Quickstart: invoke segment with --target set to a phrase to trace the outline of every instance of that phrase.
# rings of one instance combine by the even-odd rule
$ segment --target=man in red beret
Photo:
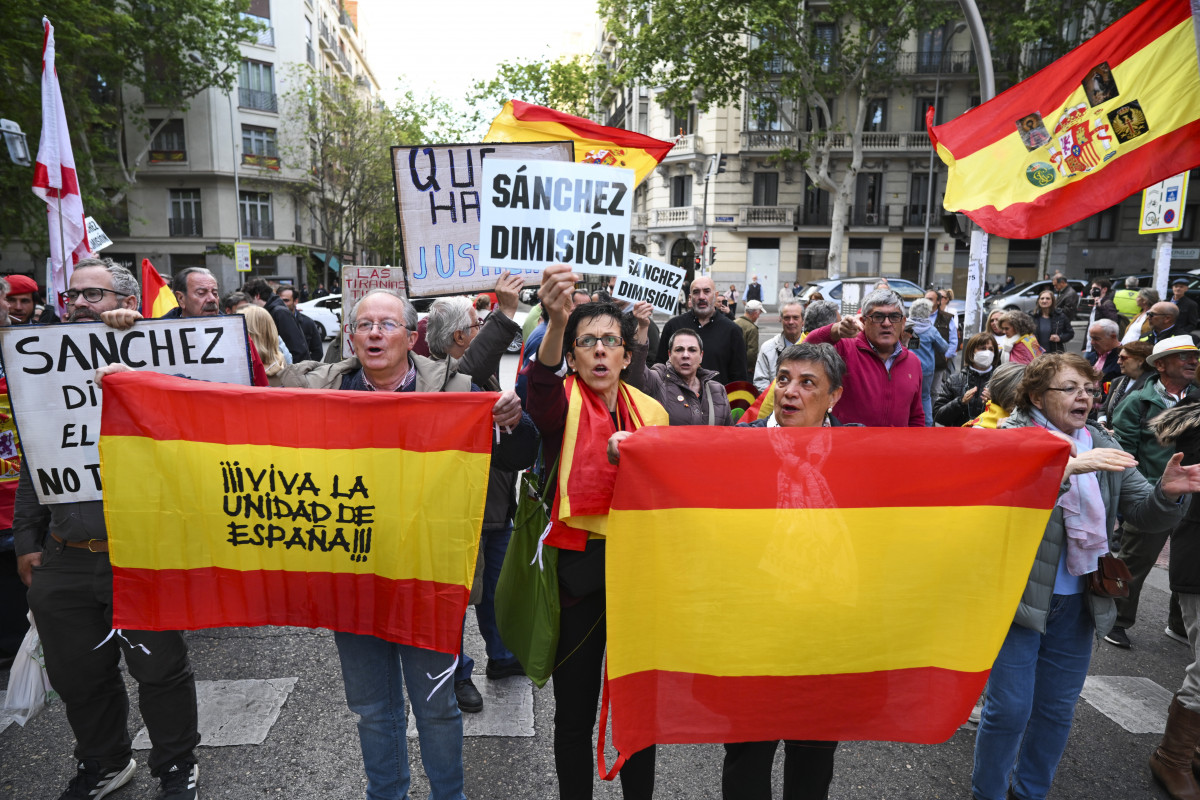
[[[12,324],[29,324],[35,313],[38,287],[34,280],[24,275],[11,275],[5,276],[10,288],[9,301]]]

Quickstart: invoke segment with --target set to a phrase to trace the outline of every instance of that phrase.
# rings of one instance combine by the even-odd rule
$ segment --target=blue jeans
[[[462,721],[451,680],[447,680],[427,699],[439,678],[429,678],[449,670],[454,656],[390,642],[371,636],[336,632],[335,639],[341,662],[348,706],[359,718],[358,726],[365,770],[368,779],[367,800],[408,800],[410,780],[407,748],[404,685],[406,681],[419,738],[422,762],[430,784],[432,800],[465,800],[462,749],[463,740]]]
[[[500,665],[508,665],[516,662],[516,657],[505,647],[496,625],[494,603],[497,583],[513,527],[511,521],[503,528],[483,529],[478,557],[484,559],[482,599],[475,609],[479,630],[484,641],[488,658]],[[455,674],[455,680],[464,680],[471,677],[474,662],[460,647],[461,658]]]
[[[925,418],[925,425],[931,428],[934,424],[932,409],[932,388],[935,375],[935,371],[931,370],[927,373],[923,373],[922,379],[921,390],[922,405]]]
[[[1055,595],[1053,595],[1045,634],[1013,624],[990,673],[984,706],[976,737],[972,789],[976,800],[1003,800],[1011,782],[1012,792],[1021,800],[1045,800],[1067,742],[1075,707],[1089,668],[1093,645],[1094,623],[1087,607],[1087,594]]]

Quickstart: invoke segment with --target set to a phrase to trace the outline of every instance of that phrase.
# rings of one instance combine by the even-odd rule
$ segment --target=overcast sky
[[[519,59],[555,58],[564,54],[591,53],[599,35],[595,0],[518,0],[508,3],[497,0],[359,0],[359,28],[366,36],[367,59],[387,99],[393,100],[401,77],[419,94],[435,93],[452,101],[460,100],[475,80],[493,78],[497,63]]]

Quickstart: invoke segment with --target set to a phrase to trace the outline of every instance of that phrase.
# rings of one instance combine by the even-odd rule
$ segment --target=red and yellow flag
[[[493,122],[484,142],[575,141],[575,161],[582,163],[594,163],[633,169],[636,174],[636,183],[640,184],[664,158],[675,144],[630,131],[601,125],[586,119],[517,100],[510,100]]]
[[[172,309],[178,307],[178,302],[174,294],[149,259],[142,259],[142,286],[141,313],[144,318],[152,319],[161,317]]]
[[[234,626],[293,625],[365,634],[452,654],[459,652],[462,622],[470,592],[483,514],[490,459],[494,394],[411,394],[269,389],[207,383],[148,373],[123,373],[105,378],[100,457],[113,570],[115,627],[157,630]]]
[[[614,744],[622,757],[655,743],[741,742],[779,739],[944,741],[967,719],[1012,621],[1057,493],[1069,450],[1063,441],[1039,430],[809,428],[752,430],[730,428],[676,427],[641,430],[624,442],[606,537],[607,667]],[[664,452],[672,464],[703,465],[722,453],[719,469],[663,469]],[[894,468],[899,464],[954,464],[954,469],[924,473]]]
[[[964,213],[990,233],[1010,238],[1035,238],[1064,227],[1107,208],[1150,185],[1200,164],[1200,75],[1194,14],[1187,0],[1148,0],[1105,30],[1033,76],[948,123],[929,129],[937,152],[950,169],[943,207]]]

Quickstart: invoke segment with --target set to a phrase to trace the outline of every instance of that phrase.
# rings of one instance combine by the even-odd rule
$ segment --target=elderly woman
[[[731,410],[725,387],[717,380],[718,373],[700,366],[703,355],[703,343],[697,331],[685,328],[675,332],[667,343],[668,363],[647,366],[650,316],[653,308],[649,303],[638,302],[632,311],[638,326],[632,349],[632,357],[627,376],[628,383],[658,401],[667,412],[670,425],[732,425]]]
[[[995,429],[1012,413],[1016,406],[1020,387],[1026,365],[1022,364],[1005,364],[995,368],[983,392],[986,407],[982,413],[966,423],[963,427],[977,427],[989,429]]]
[[[1065,351],[1065,343],[1071,340],[1074,334],[1070,321],[1064,313],[1056,308],[1057,295],[1049,289],[1045,289],[1039,295],[1032,316],[1034,321],[1035,333],[1038,343],[1045,352],[1056,353]]]
[[[916,339],[905,343],[917,357],[921,365],[922,374],[921,387],[921,399],[926,426],[933,426],[934,422],[932,404],[932,386],[935,375],[936,353],[945,353],[950,346],[934,326],[931,316],[934,312],[933,305],[929,299],[922,298],[913,302],[908,311],[909,320],[906,329],[911,329]]]
[[[1122,345],[1138,341],[1148,332],[1149,319],[1147,315],[1153,305],[1161,301],[1159,293],[1154,288],[1143,288],[1138,291],[1135,300],[1139,313],[1130,323],[1121,339]]]
[[[1097,569],[1098,558],[1110,552],[1117,513],[1147,531],[1171,528],[1181,516],[1183,495],[1200,489],[1200,467],[1182,467],[1178,453],[1168,464],[1157,486],[1150,485],[1136,469],[1136,461],[1107,434],[1087,422],[1098,388],[1098,374],[1079,354],[1048,354],[1026,366],[1016,411],[1001,424],[1001,428],[1040,427],[1070,441],[1071,451],[1057,502],[1050,516],[1014,620],[992,668],[975,746],[972,790],[977,800],[1045,799],[1068,739],[1075,706],[1089,668],[1094,641],[1110,631],[1116,616],[1114,600],[1087,592],[1087,575]]]
[[[1147,368],[1146,359],[1151,355],[1153,348],[1151,343],[1136,341],[1122,346],[1117,357],[1121,373],[1121,377],[1114,381],[1099,414],[1100,422],[1106,424],[1113,419],[1119,406],[1130,394],[1143,386],[1147,378],[1155,374],[1156,370]]]
[[[555,766],[561,798],[591,798],[595,771],[593,742],[606,641],[605,612],[604,543],[602,536],[617,471],[608,461],[609,438],[618,439],[645,425],[666,425],[668,413],[652,398],[625,383],[621,377],[631,361],[637,322],[613,304],[587,303],[570,310],[573,283],[581,279],[562,263],[545,269],[539,296],[550,317],[536,359],[526,370],[528,377],[528,411],[542,434],[546,462],[558,461],[558,475],[546,543],[558,549],[558,578],[561,608],[559,640],[553,675]],[[619,773],[625,798],[650,798],[653,794],[655,750],[651,747],[631,755]],[[586,475],[586,487],[579,482],[579,475]]]
[[[934,421],[940,425],[954,427],[966,425],[969,420],[982,414],[986,410],[988,395],[987,384],[999,362],[1000,355],[994,338],[989,333],[983,332],[970,337],[964,348],[962,371],[946,380],[933,405]]]
[[[1007,312],[1001,309],[996,309],[989,313],[985,326],[985,331],[991,334],[998,342],[1004,338],[1004,334],[1000,326],[1000,321]]]
[[[1016,363],[1027,364],[1044,352],[1034,335],[1035,329],[1033,318],[1019,310],[1007,311],[999,322],[1004,337],[999,343],[1001,347],[1001,358],[1004,363]]]

